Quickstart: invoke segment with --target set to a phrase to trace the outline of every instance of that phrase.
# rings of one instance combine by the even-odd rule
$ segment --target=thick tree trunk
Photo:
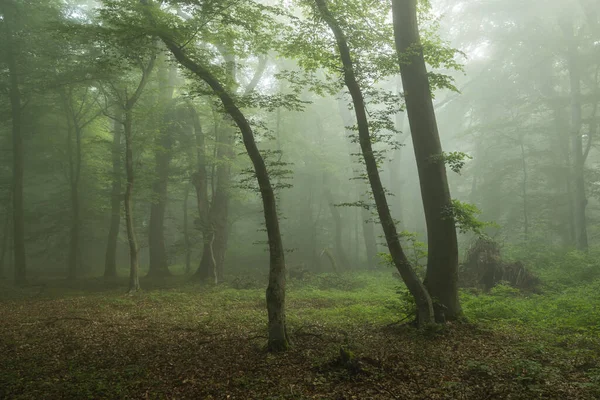
[[[262,199],[269,245],[270,259],[269,284],[266,293],[268,316],[268,347],[270,351],[282,351],[287,349],[289,342],[286,324],[285,307],[285,265],[284,250],[279,225],[275,195],[270,180],[266,165],[254,139],[254,134],[249,123],[225,88],[207,69],[188,58],[179,46],[168,38],[163,36],[162,39],[178,61],[209,85],[222,102],[226,112],[232,117],[241,132],[245,147],[254,167]]]
[[[330,12],[327,7],[326,0],[315,0],[319,12],[334,34],[344,68],[344,77],[345,83],[352,97],[358,126],[359,140],[366,167],[367,173],[390,254],[398,271],[415,300],[417,308],[417,322],[419,326],[433,322],[433,314],[432,303],[426,289],[419,279],[402,249],[393,219],[391,215],[379,173],[375,156],[373,152],[366,109],[362,92],[355,76],[353,63],[345,35]]]
[[[24,217],[24,197],[23,193],[24,179],[24,157],[22,131],[22,103],[19,82],[19,73],[15,55],[19,50],[13,38],[12,26],[14,23],[13,19],[17,17],[9,4],[2,4],[0,8],[4,18],[4,37],[6,50],[5,55],[8,68],[9,82],[8,90],[11,108],[12,129],[13,181],[13,218],[14,264],[15,284],[20,285],[26,284],[26,263]]]
[[[572,19],[568,16],[560,23],[567,42],[567,64],[569,75],[571,98],[571,138],[572,160],[573,182],[573,211],[575,235],[575,243],[578,250],[587,252],[588,248],[587,220],[586,215],[587,199],[585,187],[584,166],[585,162],[583,149],[582,132],[581,76],[579,66],[577,44]]]
[[[129,292],[135,292],[140,290],[139,277],[138,245],[134,227],[132,202],[134,183],[133,153],[132,148],[133,133],[132,130],[132,113],[130,109],[125,109],[124,131],[125,137],[125,158],[126,180],[127,180],[124,200],[125,218],[130,257],[130,261]]]
[[[112,179],[111,202],[111,216],[105,258],[105,263],[104,278],[111,281],[117,277],[116,253],[118,236],[120,228],[121,204],[122,195],[121,192],[121,156],[122,148],[121,141],[123,125],[122,120],[123,116],[121,111],[117,108],[117,114],[114,119],[113,126],[112,161]]]
[[[428,259],[425,285],[435,304],[436,320],[441,321],[445,319],[453,320],[461,316],[462,312],[458,295],[458,250],[456,230],[454,220],[447,217],[447,212],[452,206],[441,145],[431,95],[426,67],[419,35],[417,16],[417,0],[392,0],[393,21],[396,46],[399,60],[407,110],[415,154],[426,221],[428,240]]]

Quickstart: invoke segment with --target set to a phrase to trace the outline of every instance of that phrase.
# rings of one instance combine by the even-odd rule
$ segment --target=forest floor
[[[462,298],[468,323],[456,323],[420,332],[400,322],[409,307],[396,292],[399,285],[389,272],[373,274],[316,275],[304,282],[290,281],[287,304],[289,329],[294,345],[284,354],[269,354],[263,349],[266,342],[266,316],[263,283],[240,279],[213,288],[185,283],[182,277],[169,278],[167,287],[142,280],[146,289],[135,295],[125,295],[123,286],[106,290],[100,280],[89,280],[67,289],[59,282],[17,290],[4,286],[0,298],[0,399],[109,399],[128,398],[151,399],[560,399],[600,399],[600,309],[600,284],[596,282],[582,288],[555,290],[538,295],[525,295],[504,286],[489,294],[463,293]],[[340,361],[340,348],[353,356],[352,362]]]

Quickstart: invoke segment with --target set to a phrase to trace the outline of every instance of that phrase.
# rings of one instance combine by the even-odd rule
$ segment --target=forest
[[[599,399],[600,394],[600,0],[0,0],[0,399]]]

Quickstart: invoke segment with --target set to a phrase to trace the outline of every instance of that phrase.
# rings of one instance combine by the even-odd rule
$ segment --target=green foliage
[[[443,152],[440,156],[431,158],[433,162],[441,161],[448,165],[453,172],[460,174],[460,173],[466,162],[466,160],[471,160],[472,158],[471,156],[463,152]]]
[[[465,233],[472,232],[478,235],[484,235],[483,228],[496,225],[493,223],[480,221],[477,217],[481,212],[475,205],[468,203],[461,202],[460,200],[454,199],[452,201],[452,205],[444,210],[444,218],[452,218],[455,222],[457,228],[459,229],[460,233]]]

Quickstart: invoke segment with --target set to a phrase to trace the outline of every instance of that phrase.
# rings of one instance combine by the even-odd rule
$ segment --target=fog
[[[183,288],[202,297],[230,289],[267,290],[266,306],[269,318],[268,350],[288,349],[285,313],[286,284],[291,287],[292,309],[302,303],[305,287],[347,291],[379,278],[389,298],[398,299],[396,286],[410,299],[415,326],[476,317],[468,289],[488,291],[506,285],[530,295],[597,282],[599,271],[600,155],[597,139],[600,129],[600,2],[596,0],[389,0],[297,0],[121,0],[1,0],[0,15],[0,274],[7,297],[63,296],[76,288],[89,295],[106,291],[111,296]]]

